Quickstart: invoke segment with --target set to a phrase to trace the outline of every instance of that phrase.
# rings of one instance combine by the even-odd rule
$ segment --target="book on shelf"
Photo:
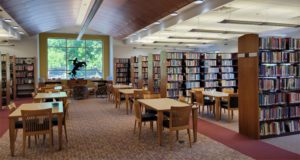
[[[204,54],[204,59],[217,59],[217,54],[207,53]]]
[[[260,93],[259,96],[259,105],[262,106],[275,105],[286,104],[286,94],[284,93],[267,93],[269,94]]]

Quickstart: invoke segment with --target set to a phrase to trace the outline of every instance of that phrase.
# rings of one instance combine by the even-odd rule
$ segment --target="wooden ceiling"
[[[104,0],[104,1],[91,23],[90,28],[105,34],[110,35],[116,38],[121,39],[134,32],[145,27],[194,1],[195,0]],[[81,0],[0,0],[0,4],[17,22],[29,35],[34,35],[43,32],[66,27],[71,27],[76,25],[76,21],[81,3]]]

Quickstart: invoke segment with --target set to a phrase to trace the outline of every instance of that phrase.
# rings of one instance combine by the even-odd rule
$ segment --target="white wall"
[[[18,57],[37,57],[37,37],[35,36],[31,37],[25,37],[21,40],[17,41],[11,41],[12,44],[14,44],[14,46],[0,46],[0,49],[1,53],[8,53],[11,55],[15,55]]]

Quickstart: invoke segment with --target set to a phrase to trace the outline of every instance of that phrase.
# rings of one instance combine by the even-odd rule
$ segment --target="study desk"
[[[52,108],[52,114],[57,116],[58,120],[58,130],[59,150],[63,149],[62,148],[62,126],[63,108],[63,102],[59,101],[61,102],[56,102],[59,105],[54,107],[53,104],[55,102],[42,103],[33,103],[23,104],[19,107],[13,112],[9,115],[9,132],[10,144],[11,156],[14,156],[15,146],[15,138],[16,140],[15,133],[15,123],[18,119],[22,117],[21,112],[21,110],[36,110],[47,109]]]
[[[190,105],[173,99],[167,98],[159,98],[157,99],[138,99],[137,101],[145,106],[157,111],[157,115],[158,115],[157,119],[158,131],[157,129],[158,135],[158,144],[161,145],[162,143],[162,137],[163,119],[163,112],[170,112],[172,106],[173,107],[181,107],[188,106]],[[198,141],[197,140],[197,126],[198,118],[197,107],[193,107],[192,109],[193,127],[193,132],[194,142]]]
[[[129,101],[129,97],[134,95],[134,91],[142,91],[142,89],[119,89],[119,92],[125,96],[126,107],[126,111],[128,115]],[[132,112],[132,107],[131,110]]]
[[[64,105],[66,101],[68,96],[67,96],[66,92],[57,92],[53,93],[37,93],[37,95],[33,98],[36,99],[49,99],[56,98],[61,99],[64,103]]]

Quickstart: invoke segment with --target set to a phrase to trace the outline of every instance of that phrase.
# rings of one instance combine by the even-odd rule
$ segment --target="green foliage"
[[[70,78],[68,74],[73,67],[72,60],[77,57],[79,61],[84,61],[87,63],[87,67],[77,72],[77,78],[102,78],[103,64],[103,48],[102,41],[96,40],[83,40],[79,41],[72,39],[56,39],[50,38],[52,39],[48,39],[48,78],[63,78],[61,79]]]

